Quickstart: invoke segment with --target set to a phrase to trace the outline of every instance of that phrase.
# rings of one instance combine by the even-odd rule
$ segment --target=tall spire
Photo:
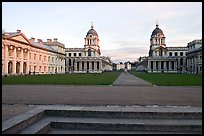
[[[93,29],[93,22],[91,22],[91,29]]]
[[[158,21],[156,19],[156,28],[158,28],[159,24],[158,26]]]

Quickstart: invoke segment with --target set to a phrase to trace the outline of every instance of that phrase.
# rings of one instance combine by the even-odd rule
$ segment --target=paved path
[[[152,84],[148,82],[133,75],[127,72],[124,72],[119,75],[119,76],[113,83],[114,86],[152,86]]]
[[[145,106],[151,105],[168,106],[181,106],[202,107],[202,87],[176,87],[154,86],[79,86],[57,85],[2,85],[2,121],[8,119],[17,115],[33,108],[37,105],[89,105],[89,106],[93,105],[97,106],[100,105],[114,105],[125,106],[127,105],[132,106],[136,105]]]

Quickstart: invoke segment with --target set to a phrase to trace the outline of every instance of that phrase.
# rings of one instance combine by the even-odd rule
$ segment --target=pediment
[[[26,39],[23,35],[19,34],[21,35],[14,36],[10,38],[10,39],[21,42],[28,44],[30,44],[27,38]]]

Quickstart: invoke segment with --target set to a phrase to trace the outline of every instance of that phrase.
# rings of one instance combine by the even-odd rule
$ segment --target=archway
[[[20,63],[18,61],[16,64],[16,73],[19,74],[20,74]]]
[[[23,64],[23,73],[26,74],[26,68],[27,66],[25,62]]]
[[[8,64],[8,74],[12,74],[13,70],[12,72],[13,68],[13,63],[10,61]]]

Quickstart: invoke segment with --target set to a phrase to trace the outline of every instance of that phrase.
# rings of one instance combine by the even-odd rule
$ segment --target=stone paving
[[[148,82],[133,75],[127,72],[124,72],[119,75],[119,76],[113,83],[114,86],[152,86],[152,84]]]
[[[198,107],[202,107],[202,86],[198,87],[177,87],[173,86],[169,87],[165,86],[153,86],[149,83],[134,76],[128,73],[123,73],[116,80],[113,84],[113,86],[80,86],[58,85],[2,85],[2,121],[6,120],[12,117],[29,110],[33,108],[37,105],[87,105],[91,106],[108,105],[119,105],[123,106],[127,105],[132,106],[138,105],[143,106],[151,105],[162,106],[183,106]]]

